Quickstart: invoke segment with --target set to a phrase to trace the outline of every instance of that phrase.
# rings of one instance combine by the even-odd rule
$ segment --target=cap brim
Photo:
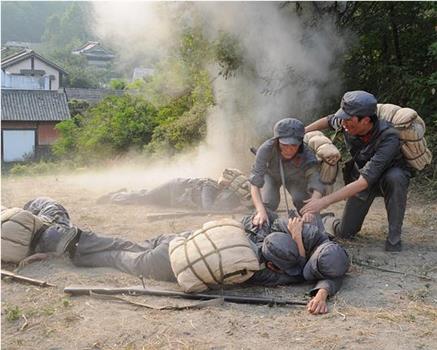
[[[342,120],[346,120],[352,118],[352,116],[348,114],[341,108],[335,113],[334,117]]]
[[[281,144],[288,145],[300,145],[302,142],[303,141],[296,138],[292,137],[282,137],[278,139]]]

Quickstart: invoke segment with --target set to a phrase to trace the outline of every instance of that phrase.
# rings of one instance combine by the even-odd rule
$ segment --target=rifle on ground
[[[118,294],[137,295],[162,296],[167,297],[175,297],[193,300],[210,300],[220,298],[227,302],[246,304],[250,304],[276,306],[297,305],[305,305],[308,303],[304,301],[287,300],[274,298],[260,297],[245,296],[229,295],[208,294],[198,293],[187,293],[168,290],[154,289],[139,287],[123,287],[119,288],[99,287],[66,287],[63,292],[75,296],[95,294],[112,295]]]
[[[16,274],[12,272],[2,269],[1,270],[1,274],[2,278],[5,277],[9,277],[20,282],[24,282],[42,287],[46,287],[48,286],[52,287],[56,287],[56,285],[43,281],[31,278]]]

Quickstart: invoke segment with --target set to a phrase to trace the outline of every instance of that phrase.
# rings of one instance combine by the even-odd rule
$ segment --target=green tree
[[[82,43],[92,39],[93,36],[88,24],[88,13],[92,13],[92,9],[89,3],[83,2],[72,2],[66,10],[62,14],[57,13],[50,16],[47,20],[44,33],[42,39],[48,46],[50,48],[54,49],[56,48],[69,46],[74,42],[78,42]]]
[[[69,4],[69,2],[39,1],[1,1],[1,21],[2,45],[7,41],[40,42],[44,31],[47,18],[55,14],[58,14],[63,12]]]
[[[153,131],[156,125],[156,109],[142,97],[129,95],[107,97],[94,107],[89,109],[83,116],[77,115],[75,119],[59,123],[57,127],[61,135],[54,147],[55,154],[60,157],[68,157],[72,154],[84,160],[93,161],[99,158],[107,158],[122,154],[132,149],[141,150],[144,144],[148,143],[151,139]]]

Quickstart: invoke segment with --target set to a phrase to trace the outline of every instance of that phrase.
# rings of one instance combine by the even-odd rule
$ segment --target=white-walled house
[[[2,89],[14,89],[37,90],[58,90],[62,85],[63,76],[67,75],[66,71],[54,63],[43,57],[32,50],[28,49],[23,49],[9,55],[7,53],[7,49],[2,49],[1,75]]]
[[[39,159],[50,154],[51,145],[55,142],[59,135],[55,127],[57,123],[70,118],[67,97],[62,87],[62,77],[67,74],[62,68],[29,49],[21,49],[8,55],[8,49],[2,49],[1,78],[1,162],[13,162]]]

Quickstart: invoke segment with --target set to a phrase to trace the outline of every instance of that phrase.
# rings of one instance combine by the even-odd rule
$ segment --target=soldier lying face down
[[[245,176],[237,169],[225,169],[218,181],[207,178],[177,178],[167,182],[151,190],[129,191],[123,190],[107,194],[101,197],[97,201],[98,204],[108,203],[121,204],[154,205],[167,207],[186,208],[201,210],[230,210],[241,206],[244,207],[252,208],[252,204],[250,194],[250,184]]]
[[[206,223],[200,231],[161,235],[140,243],[81,230],[62,219],[69,218],[68,214],[64,207],[64,214],[54,217],[35,233],[30,234],[29,245],[25,254],[9,258],[9,261],[27,263],[54,255],[68,253],[74,265],[85,267],[111,267],[132,275],[159,280],[177,282],[187,291],[195,291],[214,283],[205,273],[206,269],[198,269],[196,276],[200,281],[187,281],[182,271],[191,270],[186,268],[178,269],[177,257],[171,254],[176,251],[177,243],[198,239],[197,244],[202,247],[202,234],[208,235],[208,240],[212,237],[226,237],[219,245],[239,235],[241,239],[238,244],[229,244],[238,248],[230,259],[238,258],[236,262],[221,262],[220,269],[229,273],[213,279],[223,284],[242,283],[269,286],[284,285],[309,281],[316,281],[316,285],[310,292],[312,298],[308,304],[309,313],[319,314],[328,312],[327,298],[335,294],[341,286],[341,282],[349,266],[349,257],[343,248],[331,241],[313,225],[303,224],[301,219],[297,217],[289,220],[274,219],[262,238],[264,233],[257,235],[247,224],[244,229],[237,221],[226,219],[221,221]],[[3,250],[9,251],[8,240],[12,237],[18,226],[9,225],[17,222],[16,218],[4,221],[2,216],[2,244]],[[47,213],[46,206],[63,207],[55,201],[45,197],[30,202],[29,208],[34,208],[37,213]],[[252,223],[251,217],[244,217],[243,223]],[[230,251],[229,246],[224,246],[223,251]],[[2,258],[12,254],[2,254]],[[192,284],[187,288],[187,282]],[[239,264],[238,268],[232,264]],[[39,205],[38,211],[35,202]]]

